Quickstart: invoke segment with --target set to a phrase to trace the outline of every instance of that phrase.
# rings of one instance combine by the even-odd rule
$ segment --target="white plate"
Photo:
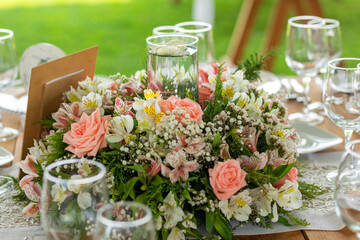
[[[12,154],[2,147],[0,147],[0,166],[4,165],[11,162],[14,158],[14,156]]]
[[[280,79],[274,74],[270,72],[263,70],[260,71],[260,76],[262,80],[263,81],[258,84],[260,84],[257,88],[265,90],[269,94],[275,94],[280,91],[282,86],[281,83]]]
[[[296,129],[298,133],[301,138],[301,143],[299,147],[298,148],[298,152],[301,154],[306,153],[310,153],[320,151],[329,148],[338,144],[342,142],[342,138],[339,137],[333,134],[316,127],[308,125],[309,124],[299,123],[292,123],[292,126]]]
[[[4,93],[0,93],[0,110],[1,110],[18,114],[23,115],[25,115],[26,114],[28,98],[28,95],[25,95],[19,98],[16,98],[15,96],[8,94]]]

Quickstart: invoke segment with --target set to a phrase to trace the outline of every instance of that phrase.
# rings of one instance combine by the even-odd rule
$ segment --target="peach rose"
[[[167,111],[171,111],[170,112],[178,107],[185,110],[187,115],[188,114],[190,118],[197,120],[197,122],[200,122],[202,118],[203,114],[203,112],[199,104],[195,102],[188,98],[183,99],[175,97],[176,96],[171,96],[166,100],[162,100],[158,103],[160,107],[162,112],[167,113]],[[185,118],[185,116],[181,116],[181,118]],[[178,120],[182,122],[180,118]]]
[[[296,182],[297,180],[298,169],[294,167],[292,167],[292,169],[281,179],[271,184],[274,186],[274,187],[279,189],[280,188],[284,185],[286,180],[288,180],[292,182]]]
[[[70,145],[64,149],[73,153],[79,157],[82,157],[83,155],[94,156],[96,155],[99,149],[106,148],[107,144],[105,136],[108,132],[108,127],[111,116],[106,116],[100,117],[100,108],[98,108],[89,116],[85,113],[83,113],[79,121],[75,123],[71,124],[71,130],[64,135],[63,142],[70,144]]]
[[[248,184],[245,182],[246,172],[240,168],[239,162],[233,159],[223,162],[219,162],[215,165],[213,169],[209,169],[210,180],[210,184],[214,192],[218,199],[223,201],[230,198],[237,192],[242,188]]]

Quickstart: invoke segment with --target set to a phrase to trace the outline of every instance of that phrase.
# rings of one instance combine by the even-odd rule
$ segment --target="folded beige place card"
[[[70,90],[70,86],[76,88],[79,81],[83,80],[88,76],[93,78],[94,74],[98,47],[96,46],[85,50],[57,59],[35,67],[32,69],[29,89],[27,110],[25,124],[22,152],[22,159],[25,159],[29,148],[33,146],[33,139],[39,140],[42,129],[38,121],[43,120],[52,113],[58,110],[64,92]],[[19,178],[23,176],[23,174],[20,170]]]

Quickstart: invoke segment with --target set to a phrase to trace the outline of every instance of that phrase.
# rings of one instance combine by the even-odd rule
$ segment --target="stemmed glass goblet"
[[[346,145],[351,139],[354,130],[360,127],[360,107],[356,98],[357,94],[357,86],[360,82],[360,68],[357,67],[360,62],[360,58],[339,58],[328,62],[328,71],[323,88],[322,97],[325,111],[329,119],[344,130],[345,140]],[[333,181],[337,174],[337,171],[332,171],[327,176],[328,181]]]
[[[338,175],[335,181],[335,191],[334,193],[335,209],[338,216],[341,217],[344,222],[350,229],[356,233],[358,239],[360,240],[360,140],[355,140],[345,144],[346,151],[342,158],[341,164],[339,168]]]
[[[13,82],[17,76],[18,70],[17,58],[16,54],[15,45],[14,35],[13,31],[6,29],[0,29],[0,94],[4,88],[9,85]],[[1,115],[0,111],[0,142],[7,141],[13,139],[18,135],[18,131],[12,128],[7,127],[3,127]]]
[[[288,19],[288,22],[286,36],[286,57],[285,59],[287,64],[295,73],[301,77],[305,88],[303,93],[305,94],[303,112],[290,114],[289,117],[290,121],[295,122],[304,122],[313,125],[317,125],[323,121],[323,117],[308,109],[308,97],[311,78],[315,77],[322,66],[327,59],[328,53],[328,47],[324,29],[320,27],[324,24],[321,22],[317,24],[309,24],[310,21],[317,20],[321,20],[321,18],[310,16],[299,16]]]

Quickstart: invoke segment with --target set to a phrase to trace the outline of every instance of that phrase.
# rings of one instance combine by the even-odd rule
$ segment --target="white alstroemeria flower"
[[[164,114],[161,110],[159,104],[160,99],[161,101],[161,97],[160,92],[155,93],[151,90],[145,90],[144,93],[146,100],[139,99],[135,97],[135,101],[133,104],[133,109],[137,111],[136,114],[136,119],[138,120],[139,124],[139,129],[141,130],[145,130],[150,129],[156,125],[154,124],[160,123],[162,118]]]
[[[216,81],[217,77],[215,74],[209,74],[208,79],[209,83],[202,83],[202,86],[206,87],[212,90],[212,92],[215,92],[216,85]]]
[[[82,188],[82,184],[75,184],[70,182],[72,181],[70,181],[67,186],[68,190],[73,192],[77,194],[77,192],[78,194],[81,188]],[[75,180],[82,179],[82,176],[80,175],[73,175],[72,177],[71,175],[71,180]]]
[[[178,206],[173,193],[171,191],[164,200],[164,204],[158,209],[163,212],[164,212],[164,217],[166,221],[163,227],[167,229],[175,227],[179,221],[182,221],[184,214],[183,210]]]
[[[184,240],[185,238],[184,232],[180,229],[176,227],[173,227],[169,235],[168,236],[167,240]]]
[[[235,93],[240,92],[248,92],[249,81],[243,79],[244,75],[244,72],[240,70],[233,74],[230,69],[226,69],[228,70],[224,72],[224,76],[226,80],[226,81],[223,82],[223,95],[230,97],[233,97]]]
[[[136,72],[134,77],[136,78],[134,79],[140,80],[147,77],[147,73],[145,69],[137,71]]]
[[[81,93],[80,92],[79,87],[78,89],[74,89],[71,85],[70,87],[70,91],[69,91],[65,93],[66,97],[71,103],[76,102],[80,102],[82,98],[83,94]]]
[[[58,184],[53,184],[51,188],[51,195],[53,199],[52,199],[53,201],[58,203],[59,206],[69,195],[69,194],[66,190],[66,189],[62,187]]]
[[[77,201],[80,208],[84,210],[91,206],[92,202],[91,194],[88,192],[80,192],[77,197]]]
[[[263,99],[259,97],[260,98],[256,98],[256,96],[251,91],[250,96],[250,101],[244,108],[247,112],[249,117],[252,117],[256,119],[262,119],[262,113],[261,108],[263,103]]]
[[[302,205],[302,197],[301,193],[298,188],[298,183],[287,180],[285,180],[285,184],[277,191],[279,191],[278,198],[276,201],[279,205],[279,206],[288,211],[291,211],[300,208]]]
[[[85,112],[88,114],[90,114],[98,108],[102,109],[101,108],[102,104],[102,98],[100,94],[92,92],[91,92],[86,96],[82,97],[82,102],[85,108]],[[102,110],[102,116],[103,114],[103,108]]]
[[[154,220],[155,225],[155,229],[158,231],[161,229],[162,225],[162,217],[161,216],[157,216]]]
[[[30,155],[34,156],[40,164],[43,162],[44,158],[45,155],[49,154],[49,153],[46,148],[46,147],[40,138],[39,142],[37,142],[34,138],[34,146],[30,148],[29,147],[29,151]]]
[[[134,122],[133,118],[129,115],[119,115],[121,116],[114,117],[110,122],[110,126],[109,133],[106,137],[107,141],[114,143],[120,142],[123,140],[128,141],[128,137],[133,129],[134,127]]]
[[[236,92],[233,97],[232,101],[234,102],[234,101],[238,100],[237,104],[238,106],[243,108],[243,107],[247,106],[250,101],[250,98],[247,93],[243,92]]]
[[[107,89],[109,89],[111,86],[115,81],[113,79],[105,78],[107,77],[102,77],[99,79],[100,78],[95,78],[97,83],[98,82],[99,82],[97,86],[97,93],[101,94],[102,93]]]
[[[257,210],[261,216],[266,216],[273,211],[273,215],[276,216],[277,214],[277,208],[272,208],[271,205],[274,199],[276,201],[278,198],[278,190],[275,188],[270,184],[265,184],[264,183],[263,188],[259,188],[253,189],[251,191],[252,198],[255,199],[255,203]]]
[[[98,92],[98,86],[101,81],[100,79],[96,78],[90,79],[92,78],[88,77],[84,80],[79,82],[79,85],[84,93],[83,95],[87,94],[88,93],[94,92],[94,93]]]
[[[78,173],[82,176],[87,176],[92,172],[90,166],[90,160],[87,159],[83,157],[81,159],[77,165]]]
[[[233,196],[229,199],[231,200],[220,201],[219,203],[219,207],[220,209],[229,220],[233,217],[239,221],[247,221],[251,212],[251,208],[250,205],[252,201],[252,199],[250,195],[248,190],[245,190]]]

